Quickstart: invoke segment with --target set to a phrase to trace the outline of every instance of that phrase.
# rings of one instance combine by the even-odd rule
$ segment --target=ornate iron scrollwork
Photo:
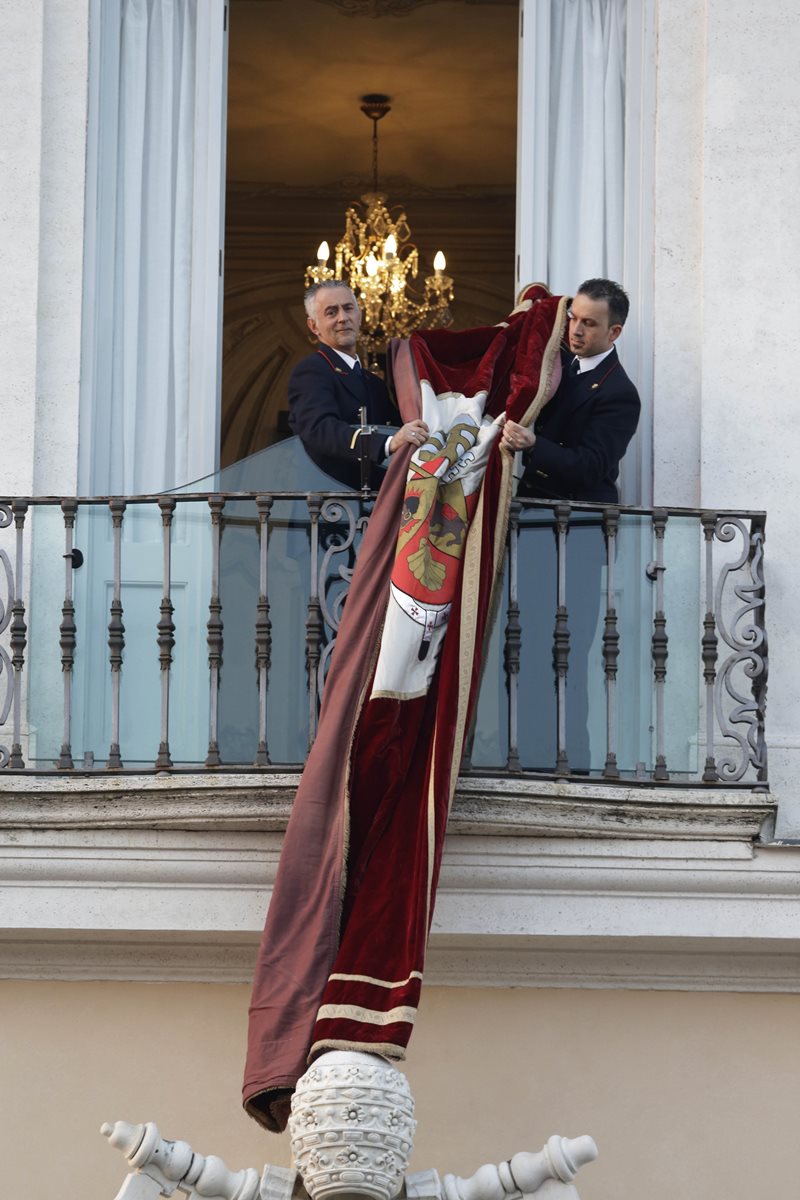
[[[731,651],[718,670],[715,685],[715,708],[718,726],[723,737],[734,740],[739,749],[720,757],[717,763],[718,776],[722,781],[735,782],[743,778],[750,766],[754,769],[759,780],[766,778],[766,748],[764,734],[764,716],[768,669],[767,640],[764,622],[763,526],[754,519],[749,530],[740,518],[724,517],[717,522],[715,536],[720,543],[731,543],[738,535],[742,540],[742,550],[738,558],[721,569],[715,591],[715,621],[720,638]],[[741,604],[728,617],[726,613],[726,586],[733,577],[733,594]],[[750,695],[745,694],[737,678],[739,672],[750,681]],[[736,574],[749,567],[749,580],[735,581]],[[733,703],[726,713],[725,696]],[[744,726],[743,730],[733,729],[734,725]]]
[[[332,654],[345,603],[353,576],[359,543],[368,523],[369,515],[362,510],[361,502],[327,498],[321,507],[320,520],[327,526],[337,526],[326,530],[325,547],[320,566],[319,581],[319,600],[322,618],[329,635],[321,653],[317,678],[318,699],[321,699],[330,658]]]

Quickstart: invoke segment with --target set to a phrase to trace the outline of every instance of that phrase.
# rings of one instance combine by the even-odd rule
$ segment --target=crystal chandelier
[[[453,299],[453,280],[445,274],[446,259],[440,250],[434,258],[434,274],[424,279],[424,295],[414,291],[409,281],[417,278],[420,253],[411,240],[411,232],[404,207],[396,206],[390,210],[386,204],[387,197],[378,190],[378,122],[390,112],[389,96],[380,94],[362,96],[361,110],[373,123],[373,190],[349,206],[345,214],[345,231],[335,249],[335,268],[329,268],[330,249],[324,240],[317,250],[317,264],[306,267],[305,286],[331,279],[340,279],[348,284],[358,299],[363,313],[360,340],[373,365],[391,337],[406,337],[416,329],[448,326],[452,321],[449,305]]]

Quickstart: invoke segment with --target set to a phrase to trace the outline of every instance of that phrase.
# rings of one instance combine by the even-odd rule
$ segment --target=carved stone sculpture
[[[212,1200],[255,1200],[259,1195],[260,1180],[258,1172],[251,1168],[237,1172],[231,1171],[221,1158],[197,1154],[185,1141],[163,1141],[154,1122],[136,1125],[120,1121],[113,1125],[105,1123],[100,1130],[113,1146],[123,1152],[134,1171],[128,1176],[118,1194],[117,1200],[154,1200],[158,1197],[171,1197],[179,1187],[190,1196]]]
[[[515,1200],[520,1197],[536,1195],[537,1200],[578,1198],[578,1193],[570,1184],[577,1174],[579,1168],[597,1157],[597,1148],[592,1138],[585,1135],[576,1139],[568,1139],[553,1134],[539,1153],[520,1152],[509,1161],[498,1165],[486,1164],[467,1180],[446,1174],[439,1195],[445,1200]]]
[[[293,1158],[311,1200],[321,1200],[358,1193],[376,1200],[392,1200],[399,1193],[411,1151],[415,1129],[414,1105],[406,1077],[388,1061],[376,1055],[351,1051],[334,1051],[321,1055],[299,1081],[293,1097],[289,1128]]]
[[[538,1153],[521,1152],[499,1165],[487,1164],[466,1179],[448,1173],[442,1179],[434,1169],[406,1175],[416,1125],[413,1100],[405,1076],[381,1056],[348,1051],[334,1051],[320,1056],[299,1082],[293,1098],[289,1129],[296,1170],[266,1166],[260,1178],[255,1168],[233,1172],[219,1157],[198,1155],[185,1141],[164,1141],[154,1123],[103,1125],[101,1132],[126,1155],[131,1170],[115,1200],[154,1200],[172,1197],[178,1187],[189,1200],[351,1200],[362,1196],[367,1200],[519,1200],[535,1195],[536,1200],[580,1200],[572,1183],[580,1167],[596,1159],[598,1149],[590,1136],[568,1139],[553,1135]]]

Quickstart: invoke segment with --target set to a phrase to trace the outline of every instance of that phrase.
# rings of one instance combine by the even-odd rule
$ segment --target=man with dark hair
[[[580,287],[577,293],[596,301],[606,300],[608,304],[608,311],[612,324],[624,325],[628,315],[630,306],[628,296],[619,284],[607,279],[597,278],[587,280]]]
[[[391,401],[384,381],[373,373],[363,370],[357,355],[357,341],[362,315],[353,292],[343,281],[330,280],[310,286],[304,298],[308,327],[320,342],[318,349],[295,366],[289,381],[288,394],[290,426],[300,438],[309,456],[323,471],[349,488],[361,487],[361,453],[366,439],[370,487],[378,488],[383,478],[385,460],[404,444],[421,445],[427,433],[427,426],[420,419],[407,423],[389,435],[379,432],[359,435],[360,410],[365,407],[367,423],[371,425],[398,426],[398,413]]]
[[[532,430],[508,421],[503,432],[503,443],[510,451],[523,451],[523,470],[518,495],[616,504],[619,463],[636,429],[641,408],[637,390],[622,368],[614,344],[621,332],[629,311],[629,299],[619,284],[607,279],[590,279],[581,284],[569,308],[568,342],[570,354],[562,350],[562,380],[553,398],[540,415]]]
[[[512,452],[522,451],[523,472],[517,489],[520,496],[611,504],[618,503],[617,481],[619,464],[636,429],[641,408],[637,390],[622,368],[614,345],[621,332],[629,311],[629,299],[618,283],[605,279],[590,279],[581,284],[568,309],[568,349],[561,348],[562,379],[551,401],[543,408],[532,430],[510,421],[504,426],[503,443]],[[590,766],[588,674],[590,648],[596,635],[602,603],[601,584],[606,552],[600,518],[592,513],[573,514],[566,564],[566,595],[570,641],[566,719],[566,747],[571,770],[586,771]],[[552,541],[549,528],[543,524],[530,526],[534,549],[535,579],[524,571],[519,583],[520,593],[532,607],[540,601],[544,570],[555,568],[538,536]]]

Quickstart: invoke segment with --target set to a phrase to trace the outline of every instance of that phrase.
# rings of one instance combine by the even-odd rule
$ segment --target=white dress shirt
[[[584,357],[573,356],[573,363],[577,357],[579,367],[579,373],[583,373],[592,370],[596,367],[607,357],[613,352],[613,346],[606,351],[596,355]]]

